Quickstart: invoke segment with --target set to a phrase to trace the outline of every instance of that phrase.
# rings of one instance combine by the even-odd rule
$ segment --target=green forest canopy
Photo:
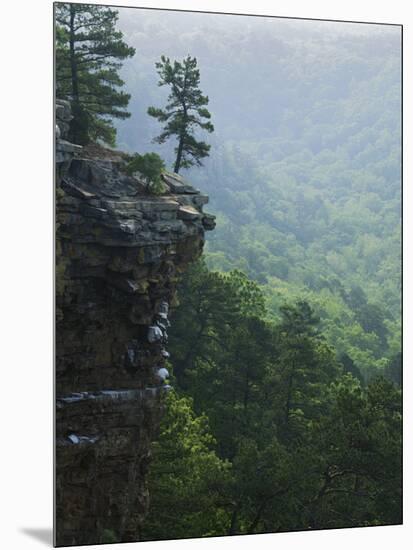
[[[269,316],[279,320],[279,306],[299,298],[309,301],[321,318],[323,330],[339,356],[348,355],[367,379],[381,371],[400,354],[400,93],[400,28],[389,26],[269,19],[134,10],[120,14],[119,24],[128,42],[141,52],[140,57],[126,62],[122,73],[127,89],[133,92],[130,107],[134,117],[118,126],[120,147],[149,152],[158,129],[146,114],[146,106],[164,101],[153,66],[161,54],[179,58],[189,53],[198,59],[204,92],[210,96],[209,107],[214,120],[215,134],[210,138],[211,152],[202,170],[190,169],[185,176],[210,195],[209,211],[217,215],[217,229],[208,236],[206,254],[210,268],[227,271],[237,267],[261,285],[267,299]],[[173,146],[156,150],[172,165]],[[156,39],[150,38],[156,27]]]
[[[141,534],[144,540],[392,524],[401,523],[401,409],[400,388],[384,378],[377,377],[365,387],[348,361],[337,362],[334,350],[324,338],[318,318],[308,303],[301,301],[281,308],[281,320],[276,323],[266,320],[264,297],[256,284],[237,271],[226,273],[210,272],[201,261],[188,272],[180,288],[181,303],[175,314],[170,341],[175,391],[168,394],[160,437],[153,447],[154,459],[150,473],[149,486],[152,504]]]
[[[172,382],[176,392],[169,392],[159,439],[153,446],[154,461],[148,479],[152,505],[140,535],[143,540],[391,524],[401,523],[401,386],[400,319],[400,29],[319,23],[134,11],[121,9],[119,23],[129,45],[141,53],[139,58],[126,62],[121,76],[132,95],[130,120],[118,126],[120,147],[139,154],[132,157],[140,166],[153,146],[150,142],[157,129],[145,114],[147,107],[164,99],[157,88],[153,61],[164,54],[181,59],[188,51],[198,59],[216,130],[205,169],[187,171],[188,178],[209,193],[219,224],[207,244],[206,260],[193,265],[182,281],[170,336]],[[173,159],[173,143],[163,156],[168,165]]]
[[[145,115],[145,107],[163,99],[156,88],[151,62],[163,53],[179,58],[189,53],[197,57],[215,128],[210,157],[202,170],[188,170],[186,177],[210,195],[208,210],[217,215],[217,229],[208,236],[204,265],[195,266],[185,278],[179,292],[181,303],[174,316],[170,342],[175,393],[170,395],[159,441],[155,444],[150,483],[152,509],[142,533],[144,539],[169,538],[387,524],[401,522],[400,177],[400,29],[392,28],[270,20],[163,13],[119,21],[130,43],[144,53],[145,61],[124,66],[125,82],[140,93],[131,101],[131,110],[143,125],[139,128],[126,121],[118,130],[122,147],[149,150],[156,129]],[[173,148],[161,151],[170,167],[173,162]],[[156,42],[148,38],[156,27]]]

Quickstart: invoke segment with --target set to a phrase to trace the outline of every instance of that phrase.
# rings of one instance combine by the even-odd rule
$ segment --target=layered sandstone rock
[[[80,148],[66,141],[70,112],[67,104],[59,101],[56,116],[60,131],[56,146],[56,428],[56,541],[59,546],[102,542],[139,540],[139,528],[147,512],[149,501],[146,485],[146,475],[150,461],[150,443],[156,437],[163,406],[163,397],[169,388],[164,382],[163,368],[167,359],[167,331],[170,309],[174,307],[176,287],[180,275],[202,252],[205,231],[214,227],[214,217],[202,212],[202,207],[209,199],[173,173],[163,176],[167,192],[159,196],[150,195],[145,181],[125,174],[122,154],[96,147]]]

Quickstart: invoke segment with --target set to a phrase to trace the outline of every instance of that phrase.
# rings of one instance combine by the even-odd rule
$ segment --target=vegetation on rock
[[[197,60],[188,55],[181,63],[177,61],[171,62],[169,58],[161,55],[161,61],[155,64],[160,78],[158,86],[171,86],[171,91],[168,97],[168,103],[165,109],[149,107],[148,114],[166,125],[161,134],[155,138],[156,142],[161,144],[175,135],[179,143],[175,149],[176,157],[173,172],[178,173],[181,167],[188,168],[193,165],[202,166],[201,160],[209,155],[210,145],[196,139],[194,133],[197,127],[210,133],[215,129],[210,121],[211,115],[205,106],[209,101],[208,97],[203,95],[199,88],[200,78],[200,72],[197,66]]]
[[[165,399],[165,410],[149,473],[151,508],[136,537],[145,540],[396,524],[402,522],[402,370],[400,300],[400,38],[391,28],[336,33],[336,24],[320,38],[320,27],[297,22],[239,19],[233,27],[217,18],[215,27],[177,23],[174,36],[165,13],[121,19],[122,33],[114,28],[118,13],[110,8],[64,4],[57,7],[57,89],[75,107],[71,138],[79,143],[97,140],[115,143],[111,117],[126,118],[129,94],[120,91],[119,61],[131,56],[137,47],[146,53],[138,67],[126,64],[121,75],[130,89],[139,91],[130,103],[135,119],[118,126],[120,140],[127,150],[143,152],[126,155],[118,183],[126,200],[109,200],[109,209],[81,208],[93,216],[82,226],[73,215],[73,198],[67,205],[72,230],[107,247],[113,240],[113,223],[104,223],[95,236],[89,226],[115,210],[117,226],[140,251],[121,252],[101,271],[122,298],[122,312],[135,301],[128,320],[145,320],[162,284],[175,310],[169,336],[168,368],[174,389]],[[207,199],[177,176],[170,178],[174,201],[151,198],[142,207],[142,215],[126,221],[136,194],[134,172],[147,179],[151,193],[164,193],[162,175],[165,165],[188,169],[188,179],[209,193],[219,226],[207,243],[206,255],[181,277],[177,304],[173,291],[185,264],[199,256],[203,243],[203,228],[212,228],[201,208]],[[202,59],[203,81],[214,102],[213,146],[198,139],[201,131],[213,132],[207,97],[201,92],[197,59]],[[90,190],[98,195],[105,184],[116,195],[107,170],[92,166],[98,177]],[[153,78],[153,61],[158,58],[159,87],[170,87],[166,108],[148,107],[163,100]],[[66,292],[66,267],[58,246],[58,292]],[[242,44],[235,59],[222,55],[228,44]],[[100,258],[89,258],[94,290]],[[183,50],[197,53],[178,62],[162,54],[184,55]],[[165,125],[157,138],[150,116]],[[112,368],[112,349],[105,354],[106,368]],[[102,541],[111,542],[115,531],[104,531]],[[186,14],[189,23],[202,15]],[[122,32],[135,47],[125,46]],[[193,220],[194,228],[186,227],[184,220]],[[157,40],[151,35],[156,22]]]
[[[122,39],[122,33],[115,27],[118,17],[118,11],[105,6],[67,3],[57,3],[55,7],[56,29],[56,79],[57,97],[71,100],[73,119],[70,125],[70,138],[74,143],[82,145],[99,140],[111,145],[115,144],[116,131],[111,121],[112,118],[125,119],[131,115],[126,109],[131,95],[120,90],[124,83],[119,74],[122,60],[134,55],[135,49],[128,46]]]
[[[148,180],[148,189],[155,194],[161,194],[165,191],[165,187],[162,182],[161,177],[162,172],[165,170],[165,164],[159,155],[155,153],[147,153],[143,155],[136,153],[133,155],[125,157],[127,158],[126,172],[131,175],[137,172],[143,176]]]

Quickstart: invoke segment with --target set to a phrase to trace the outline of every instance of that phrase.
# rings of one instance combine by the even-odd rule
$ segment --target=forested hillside
[[[400,387],[378,376],[365,387],[357,378],[358,372],[349,361],[337,362],[334,350],[325,339],[317,316],[307,302],[302,301],[280,307],[280,322],[266,322],[265,300],[257,284],[236,270],[226,274],[210,271],[201,263],[192,268],[180,289],[181,302],[176,314],[171,332],[172,382],[177,391],[168,395],[160,438],[153,446],[154,460],[150,475],[151,509],[142,533],[143,539],[155,539],[238,534],[393,524],[401,523],[401,410]]]
[[[57,171],[60,175],[57,262],[59,310],[57,388],[65,393],[58,400],[58,439],[65,491],[58,491],[60,538],[65,544],[163,539],[402,524],[402,360],[400,336],[400,107],[400,31],[399,27],[157,11],[74,4],[57,5]]]
[[[191,14],[146,12],[143,18],[139,10],[119,19],[123,31],[137,52],[135,58],[124,63],[123,76],[131,96],[132,118],[118,125],[119,146],[129,150],[158,151],[171,165],[173,161],[172,145],[161,147],[150,142],[158,129],[146,114],[147,106],[163,100],[166,92],[156,86],[155,62],[164,51],[179,58],[189,53],[197,57],[202,73],[202,88],[209,96],[215,132],[208,140],[213,146],[203,169],[189,169],[186,176],[210,194],[212,211],[217,214],[217,229],[207,242],[207,261],[210,268],[227,271],[236,267],[261,284],[268,304],[268,316],[279,320],[281,305],[302,297],[310,302],[321,319],[323,331],[339,357],[348,356],[367,380],[399,359],[400,341],[400,30],[394,27]]]

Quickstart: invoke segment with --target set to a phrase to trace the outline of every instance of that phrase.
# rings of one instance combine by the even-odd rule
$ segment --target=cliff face
[[[163,396],[170,388],[165,382],[165,362],[167,358],[167,330],[179,275],[201,254],[204,242],[204,231],[214,227],[214,217],[202,212],[207,197],[173,174],[163,176],[168,191],[160,196],[150,195],[145,182],[125,174],[121,154],[96,147],[83,149],[65,141],[70,113],[66,102],[58,102],[56,114],[58,126],[56,148],[56,513],[56,545],[70,545],[102,542],[139,540],[139,527],[147,513],[149,498],[145,481],[150,458],[150,444],[157,432],[163,405]]]

